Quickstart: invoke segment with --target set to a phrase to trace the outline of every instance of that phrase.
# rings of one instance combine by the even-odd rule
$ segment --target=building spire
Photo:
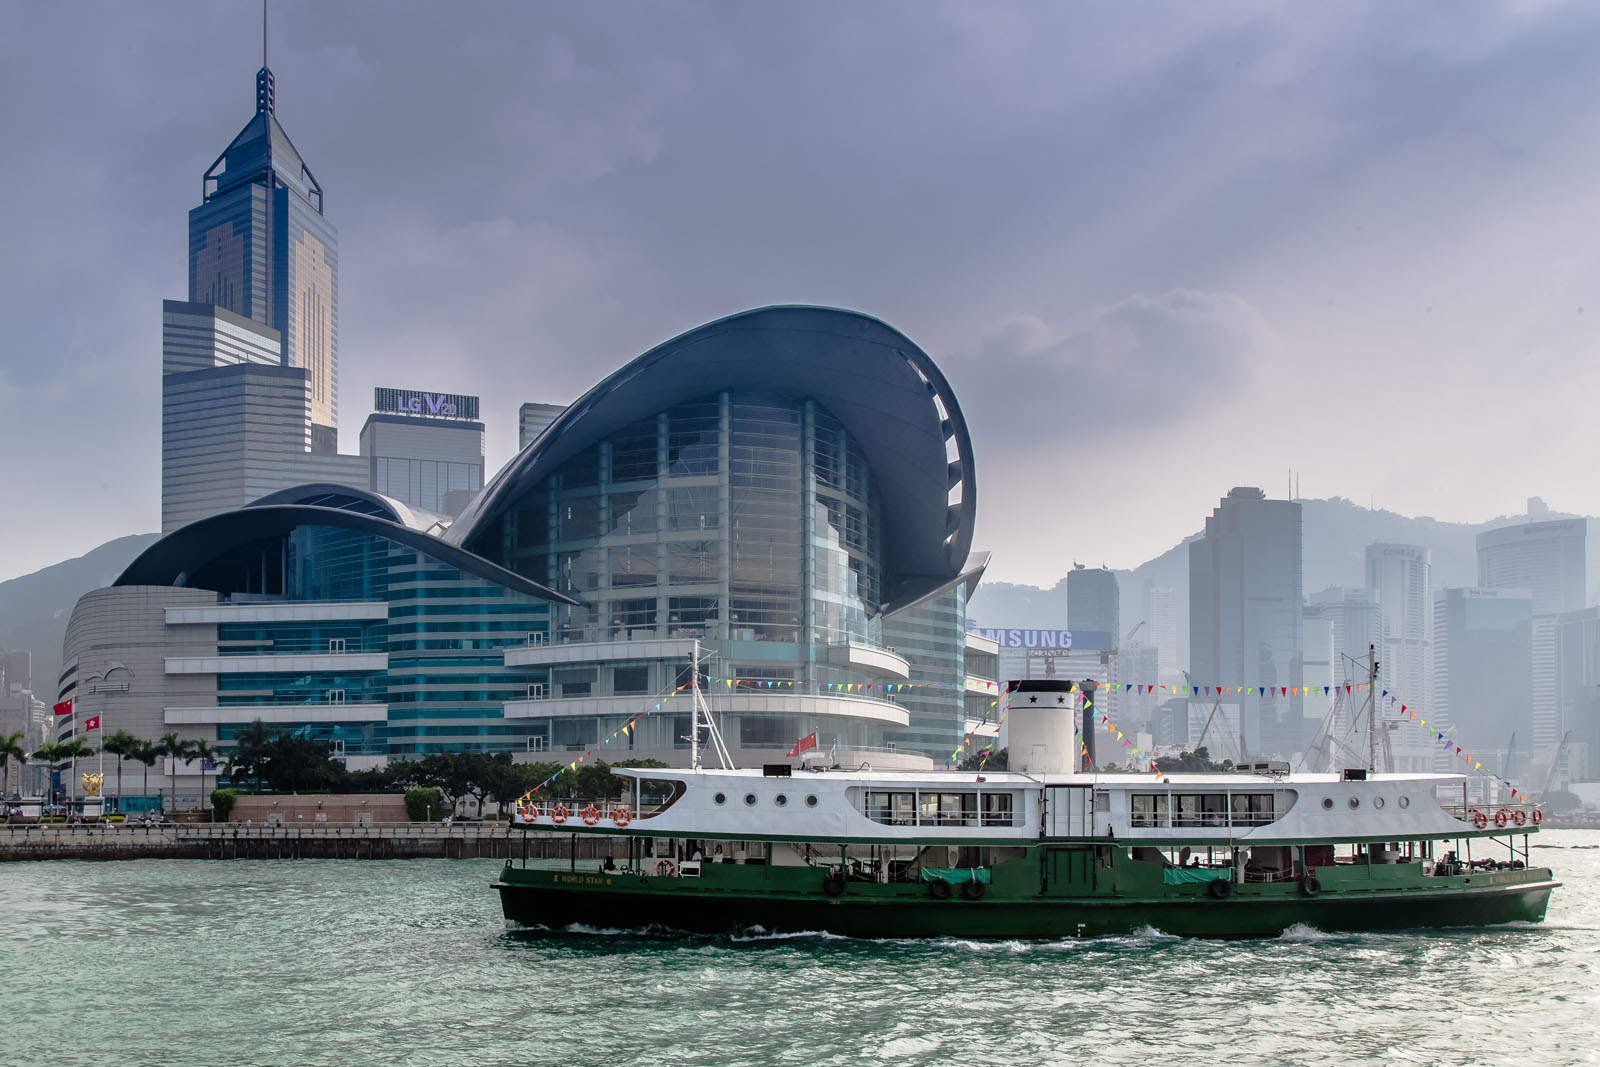
[[[274,114],[275,109],[275,93],[273,76],[268,66],[268,39],[267,0],[262,0],[262,40],[263,62],[256,79],[258,113]]]

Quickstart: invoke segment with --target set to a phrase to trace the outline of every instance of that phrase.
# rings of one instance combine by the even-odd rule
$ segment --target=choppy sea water
[[[1564,1064],[1600,1062],[1600,833],[1542,833],[1534,861],[1554,867],[1561,881],[1546,924],[1408,934],[1354,935],[1307,929],[1253,943],[1182,940],[1158,934],[1080,941],[978,943],[959,940],[878,942],[814,936],[681,939],[625,929],[528,935],[507,933],[490,889],[499,861],[169,861],[25,863],[0,867],[0,1063],[19,1065],[784,1064],[1000,1065],[1233,1063]]]

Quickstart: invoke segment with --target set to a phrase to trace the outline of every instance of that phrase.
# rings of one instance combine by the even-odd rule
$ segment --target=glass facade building
[[[282,339],[283,363],[307,370],[313,423],[329,429],[337,425],[338,273],[337,233],[325,215],[322,189],[276,119],[272,71],[264,68],[257,73],[257,112],[203,176],[203,202],[189,216],[189,300],[220,306],[277,331]]]
[[[694,658],[725,741],[744,765],[779,759],[807,733],[845,762],[914,767],[945,760],[962,736],[967,696],[965,603],[984,566],[968,564],[975,497],[970,443],[955,398],[927,356],[887,325],[853,313],[817,308],[766,308],[707,325],[638,357],[579,398],[469,502],[454,523],[381,493],[328,484],[294,486],[174,531],[139,556],[110,590],[96,590],[70,628],[64,655],[87,674],[115,652],[162,664],[137,718],[154,736],[176,725],[212,730],[224,745],[255,719],[325,740],[353,763],[464,749],[573,759],[648,707],[653,713],[612,745],[617,754],[686,761]],[[119,595],[128,601],[127,626],[107,619]]]

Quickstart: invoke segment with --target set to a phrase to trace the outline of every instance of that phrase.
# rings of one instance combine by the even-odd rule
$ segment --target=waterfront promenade
[[[526,854],[531,857],[567,857],[576,846],[579,859],[602,857],[607,843],[590,837],[574,841],[574,835],[513,831],[505,822],[456,822],[450,825],[416,823],[243,825],[238,823],[169,823],[157,826],[105,824],[71,826],[52,824],[0,827],[0,862],[58,859],[103,860],[159,858],[204,859],[304,859],[506,858]]]

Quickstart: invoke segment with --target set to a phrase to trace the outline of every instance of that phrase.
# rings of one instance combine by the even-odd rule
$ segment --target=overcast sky
[[[568,402],[638,352],[712,318],[772,302],[859,308],[903,330],[937,360],[955,387],[976,441],[980,511],[976,545],[996,553],[989,577],[1051,586],[1073,562],[1133,567],[1190,534],[1234,484],[1284,495],[1291,466],[1303,492],[1462,522],[1519,512],[1535,493],[1559,510],[1600,513],[1595,457],[1600,260],[1600,5],[1589,3],[788,3],[273,2],[271,47],[279,118],[323,186],[340,241],[340,445],[352,453],[376,384],[482,394],[491,471],[514,451],[519,402]],[[0,445],[6,484],[0,579],[78,554],[114,536],[159,528],[160,303],[187,297],[186,227],[205,169],[252,114],[261,39],[253,2],[0,4],[0,185],[8,209],[0,268]]]

